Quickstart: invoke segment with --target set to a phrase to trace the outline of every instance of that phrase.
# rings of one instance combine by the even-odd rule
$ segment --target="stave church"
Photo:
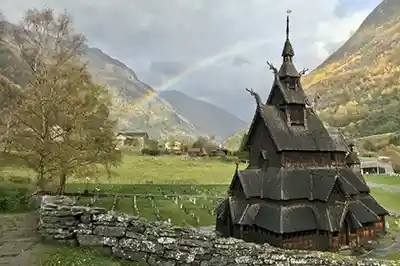
[[[360,163],[353,144],[348,144],[340,132],[328,132],[307,99],[301,83],[301,77],[304,73],[297,71],[293,63],[294,51],[289,38],[289,15],[286,22],[286,38],[282,53],[282,63],[279,70],[269,63],[274,75],[274,81],[268,98],[264,104],[257,93],[249,89],[249,93],[256,99],[256,110],[245,143],[245,149],[250,153],[249,166],[244,170],[240,170],[236,167],[227,197],[216,209],[216,231],[226,237],[235,237],[249,242],[266,243],[283,248],[325,250],[336,250],[343,246],[357,246],[385,232],[385,217],[388,213],[370,194],[370,190],[359,169]]]

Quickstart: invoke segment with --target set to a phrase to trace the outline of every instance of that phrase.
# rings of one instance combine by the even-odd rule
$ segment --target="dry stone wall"
[[[135,217],[108,211],[103,208],[80,206],[76,205],[71,198],[65,197],[43,196],[40,207],[40,224],[39,229],[43,240],[94,248],[102,251],[107,255],[113,254],[118,257],[134,261],[145,261],[150,265],[199,265],[203,266],[252,265],[306,265],[310,266],[317,265],[354,265],[375,266],[392,265],[388,263],[368,260],[356,260],[350,257],[339,257],[328,253],[287,250],[272,247],[268,245],[258,245],[231,238],[220,238],[213,234],[201,234],[192,229],[175,227],[165,223],[147,221]]]

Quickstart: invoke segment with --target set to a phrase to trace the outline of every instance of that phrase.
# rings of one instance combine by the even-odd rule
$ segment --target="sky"
[[[164,90],[179,90],[189,95],[215,104],[246,120],[250,120],[255,108],[254,100],[244,89],[253,88],[264,100],[268,96],[273,77],[265,61],[271,62],[278,67],[281,62],[280,56],[285,36],[286,10],[291,9],[291,39],[295,52],[295,64],[299,70],[303,68],[312,69],[316,67],[351,36],[370,12],[382,1],[378,0],[195,0],[88,0],[84,1],[72,0],[3,0],[0,9],[10,22],[17,22],[28,8],[37,8],[50,7],[58,11],[69,10],[74,20],[74,28],[87,36],[89,46],[99,48],[109,55],[123,62],[135,71],[139,79],[157,89]]]

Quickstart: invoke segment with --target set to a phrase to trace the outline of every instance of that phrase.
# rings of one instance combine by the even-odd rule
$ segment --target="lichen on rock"
[[[198,265],[202,266],[255,265],[302,265],[307,266],[320,265],[332,265],[343,266],[347,265],[372,266],[396,265],[395,262],[363,259],[363,260],[328,253],[313,251],[287,250],[273,247],[267,244],[260,245],[233,238],[221,238],[213,234],[202,234],[190,228],[173,227],[167,223],[146,221],[137,217],[108,211],[103,208],[96,207],[76,206],[73,200],[67,197],[44,196],[40,202],[40,223],[39,230],[44,240],[57,241],[61,243],[74,243],[83,246],[103,249],[107,253],[111,252],[114,256],[133,261],[144,261],[151,265]]]

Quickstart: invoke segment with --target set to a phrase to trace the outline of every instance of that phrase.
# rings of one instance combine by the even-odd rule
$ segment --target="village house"
[[[375,158],[363,157],[361,158],[360,159],[360,163],[361,173],[365,175],[395,175],[392,164],[389,158]]]
[[[165,150],[166,150],[175,154],[181,154],[182,152],[183,146],[181,142],[176,140],[174,141],[167,141],[164,145]]]
[[[145,132],[139,132],[121,131],[116,134],[116,137],[118,141],[118,146],[119,148],[124,147],[135,147],[133,148],[143,149],[146,145],[149,138],[148,134]]]
[[[300,81],[301,75],[296,69],[293,63],[294,52],[289,39],[289,17],[287,17],[286,39],[282,54],[283,61],[279,71],[273,65],[269,64],[274,73],[274,82],[267,101],[263,104],[258,94],[251,90],[247,90],[256,98],[257,107],[249,130],[245,148],[250,153],[249,166],[244,170],[236,169],[228,193],[228,197],[216,208],[216,229],[222,236],[239,238],[250,242],[265,243],[284,248],[326,250],[336,250],[343,246],[358,246],[385,231],[385,217],[388,213],[370,194],[370,190],[360,171],[360,164],[353,145],[347,145],[340,134],[329,133],[308,102]]]
[[[190,156],[194,157],[203,156],[207,155],[207,154],[203,148],[188,148],[187,153]]]

